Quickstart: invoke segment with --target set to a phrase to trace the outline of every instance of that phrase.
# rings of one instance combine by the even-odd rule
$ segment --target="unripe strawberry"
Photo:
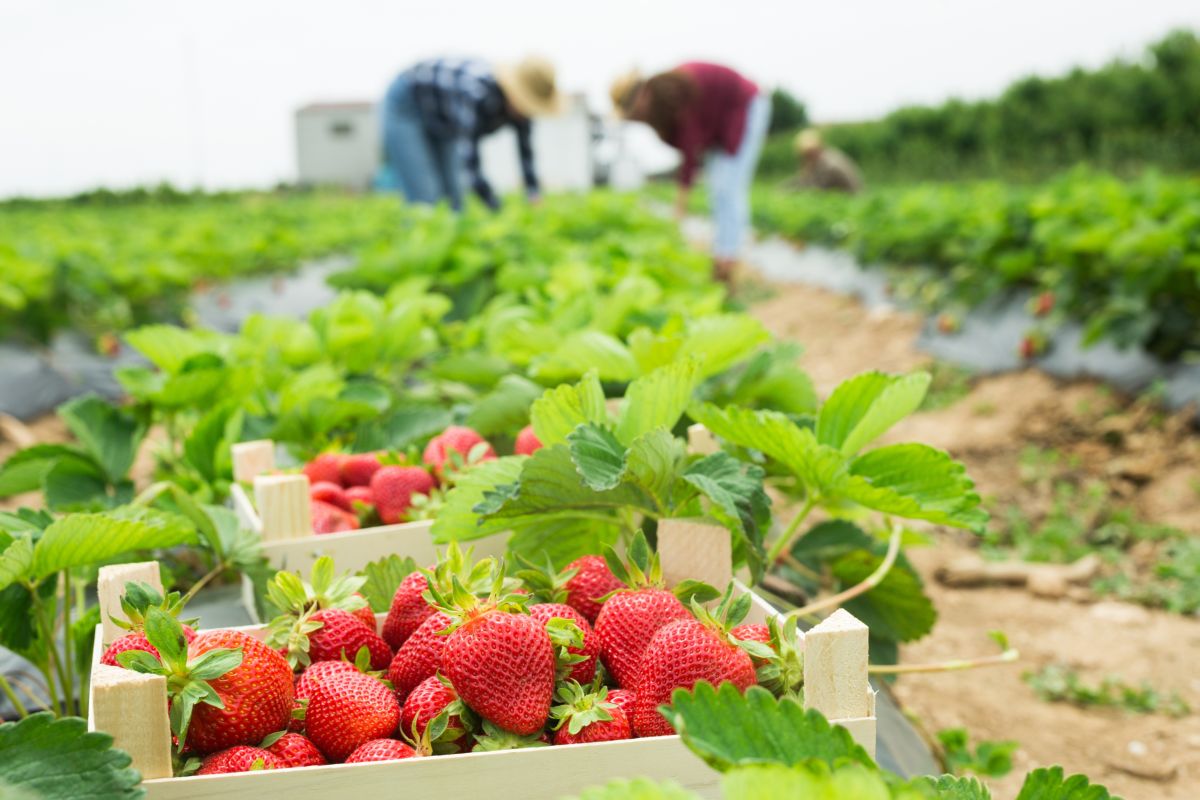
[[[354,510],[343,488],[337,484],[321,481],[310,485],[309,493],[310,499],[327,503],[349,512]]]
[[[332,673],[316,687],[306,712],[306,729],[309,739],[332,761],[343,761],[365,742],[390,736],[396,730],[400,717],[400,706],[393,692],[379,680],[356,671]]]
[[[514,452],[519,455],[531,455],[543,446],[534,432],[532,425],[527,425],[518,434],[515,441]]]
[[[357,748],[346,758],[345,763],[358,763],[399,760],[409,758],[417,757],[416,751],[406,743],[393,739],[376,739],[364,743]]]
[[[303,472],[308,478],[311,485],[322,482],[329,482],[341,486],[341,461],[343,456],[331,453],[325,453],[317,456],[303,467]]]
[[[423,595],[428,587],[428,581],[425,575],[419,572],[412,572],[402,580],[395,593],[387,616],[384,622],[382,635],[386,642],[394,648],[399,648],[426,619],[435,613],[435,609],[427,602]]]
[[[382,466],[376,453],[366,453],[346,456],[341,463],[341,482],[345,487],[366,486],[370,484],[372,477]]]
[[[412,504],[412,496],[417,493],[428,495],[434,487],[433,478],[424,468],[416,467],[387,466],[380,469],[372,477],[370,487],[375,500],[375,506],[381,521],[385,524],[394,524],[400,522]]]
[[[329,503],[319,500],[310,500],[310,508],[313,530],[314,534],[326,534],[359,529],[360,523],[355,515]]]
[[[206,757],[196,774],[202,775],[236,773],[260,770],[269,770],[285,768],[287,766],[276,756],[267,750],[251,746],[239,745],[212,754]]]
[[[566,603],[578,611],[593,624],[599,615],[602,603],[600,599],[615,590],[625,588],[625,584],[612,573],[602,556],[588,555],[575,560],[567,566],[565,570],[575,570],[575,574],[565,582],[564,586],[568,594]]]
[[[289,768],[325,765],[327,761],[314,744],[308,738],[298,733],[290,732],[285,734],[265,749],[281,762],[281,766]]]

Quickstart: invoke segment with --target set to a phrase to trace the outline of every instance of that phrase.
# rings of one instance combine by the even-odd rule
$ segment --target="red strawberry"
[[[387,466],[380,469],[372,477],[370,487],[375,499],[375,507],[383,524],[394,524],[400,522],[411,505],[412,496],[417,493],[428,495],[434,487],[433,478],[424,468],[416,467]]]
[[[436,610],[424,599],[423,594],[428,588],[427,576],[419,572],[412,572],[402,580],[395,593],[387,616],[384,622],[382,635],[386,642],[394,648],[399,648],[407,639]]]
[[[433,437],[427,445],[423,455],[423,461],[441,477],[453,469],[455,459],[461,465],[471,460],[471,451],[478,445],[484,445],[476,455],[474,461],[494,460],[496,456],[493,449],[480,434],[470,428],[459,426],[451,426],[437,436]],[[453,452],[458,453],[457,459],[450,454]],[[449,469],[446,462],[451,462]]]
[[[215,753],[206,757],[196,774],[201,775],[235,773],[262,770],[284,769],[287,765],[271,752],[258,747],[239,745]]]
[[[281,762],[281,766],[290,768],[323,765],[327,763],[325,758],[311,741],[299,733],[290,732],[285,734],[265,749],[272,754]]]
[[[516,438],[514,452],[519,455],[531,455],[543,446],[534,432],[532,425],[527,425],[518,434]]]
[[[301,673],[297,676],[295,686],[295,707],[300,708],[304,706],[305,702],[309,701],[319,685],[334,674],[350,672],[358,672],[357,668],[351,663],[343,661],[322,661],[310,665]],[[289,730],[299,731],[304,729],[303,720],[298,720],[293,717],[289,724]]]
[[[346,456],[341,464],[341,481],[343,485],[348,487],[369,485],[374,474],[382,466],[376,453],[365,453]]]
[[[625,713],[627,718],[632,719],[633,709],[636,699],[636,695],[634,691],[629,689],[613,689],[608,692],[607,701],[617,706]]]
[[[525,614],[512,613],[487,605],[467,613],[467,619],[449,635],[442,657],[442,670],[462,699],[469,707],[502,729],[521,735],[532,735],[545,725],[553,699],[555,682],[555,660],[554,647],[544,624]]]
[[[342,761],[364,742],[389,736],[395,731],[400,718],[400,706],[393,692],[381,681],[358,672],[338,672],[328,675],[316,688],[306,711],[306,730],[311,741],[332,761]]]
[[[443,613],[437,612],[425,620],[399,648],[389,667],[388,676],[397,694],[402,700],[422,682],[436,673],[441,666],[443,653],[449,636],[439,634],[450,625],[450,617]]]
[[[568,579],[564,585],[568,593],[566,603],[578,611],[593,624],[599,615],[601,606],[600,598],[618,589],[625,588],[625,584],[612,573],[602,556],[590,555],[579,558],[567,566],[566,570],[576,570],[575,575]]]
[[[584,644],[582,648],[572,646],[567,649],[574,655],[582,656],[584,660],[572,665],[567,677],[583,685],[591,684],[595,676],[596,663],[599,652],[599,643],[588,621],[578,612],[568,605],[553,603],[539,603],[529,607],[530,616],[544,624],[555,618],[560,618],[575,622],[583,633]]]
[[[600,645],[600,658],[620,688],[636,688],[636,679],[641,669],[642,657],[646,647],[660,628],[674,621],[692,619],[691,613],[672,593],[664,589],[646,587],[620,591],[609,599],[602,608],[595,623],[594,630]]]
[[[767,625],[760,623],[745,623],[732,628],[729,632],[731,636],[739,640],[759,642],[771,647],[771,634]],[[751,657],[757,667],[762,662],[760,659]]]
[[[142,650],[150,653],[155,656],[160,655],[156,648],[151,645],[142,631],[134,630],[122,635],[112,642],[101,656],[100,663],[112,666],[121,666],[116,658],[120,653],[132,650]],[[186,625],[181,625],[183,633],[188,643],[192,642],[196,636],[195,630]]]
[[[375,506],[375,501],[374,494],[368,485],[362,486],[352,486],[344,490],[345,496],[352,506],[356,503],[361,503],[373,509]]]
[[[645,649],[642,661],[640,678],[637,684],[633,726],[639,737],[670,735],[675,731],[658,709],[661,704],[670,704],[672,692],[677,688],[692,689],[697,682],[706,681],[717,687],[728,680],[742,691],[756,682],[756,672],[750,656],[721,633],[695,619],[689,618],[672,622],[659,629]]]
[[[1034,313],[1038,316],[1047,316],[1054,308],[1056,299],[1054,293],[1050,291],[1045,291],[1037,296],[1034,303]]]
[[[378,621],[372,608],[368,604],[350,612],[361,621],[373,632],[377,632],[378,625]],[[355,593],[355,597],[362,597],[361,593]]]
[[[329,503],[315,499],[310,501],[310,509],[314,534],[325,534],[357,529],[361,526],[355,515]]]
[[[408,696],[403,703],[400,730],[402,734],[417,739],[423,735],[430,722],[458,699],[456,692],[440,680],[436,675],[420,683]],[[453,714],[448,718],[447,727],[462,730],[463,735],[448,740],[457,743],[466,737],[465,725],[459,715]]]
[[[392,660],[392,652],[385,641],[354,614],[343,610],[330,608],[318,611],[308,617],[308,621],[321,623],[321,627],[308,634],[308,656],[312,662],[328,661],[348,659],[352,661],[361,647],[367,647],[370,653],[372,669],[381,670],[386,669]]]
[[[343,488],[338,484],[322,481],[310,485],[309,494],[311,500],[321,501],[337,507],[348,512],[352,512],[353,508]]]
[[[343,456],[331,453],[325,453],[319,455],[304,466],[303,472],[308,478],[311,485],[322,482],[328,482],[341,485],[341,463]]]
[[[262,642],[239,631],[217,630],[198,634],[187,649],[190,659],[218,648],[242,649],[243,656],[241,664],[222,676],[208,681],[223,703],[223,708],[201,703],[195,706],[187,736],[188,746],[202,753],[208,753],[239,745],[259,742],[270,733],[284,729],[287,725],[293,708],[294,690],[291,666],[280,654]]]
[[[552,714],[558,721],[553,744],[563,745],[631,739],[633,735],[630,723],[625,712],[614,703],[608,700],[606,688],[590,693],[577,683],[570,682],[557,691],[556,698],[561,704],[554,707]]]
[[[416,751],[406,743],[393,739],[380,738],[365,742],[358,747],[345,759],[345,763],[358,763],[399,760],[407,758],[417,757]]]

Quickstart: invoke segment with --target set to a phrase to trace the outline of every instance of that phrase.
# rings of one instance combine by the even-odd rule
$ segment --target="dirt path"
[[[932,635],[902,649],[905,662],[927,662],[990,652],[986,631],[1003,629],[1023,655],[1018,665],[981,671],[904,677],[896,686],[897,696],[931,733],[949,727],[966,727],[973,741],[1014,739],[1020,742],[1012,775],[988,781],[998,800],[1014,797],[1026,770],[1059,763],[1069,772],[1084,772],[1129,800],[1195,800],[1200,790],[1200,620],[1095,597],[1048,599],[1010,588],[950,589],[933,577],[939,567],[976,550],[971,536],[942,532],[933,547],[909,553],[923,574],[940,616]],[[1048,513],[1054,502],[1052,482],[1035,474],[1038,468],[1053,470],[1054,476],[1102,486],[1107,502],[1130,506],[1144,518],[1200,534],[1200,439],[1181,416],[1166,419],[1151,409],[1116,398],[1103,387],[1084,382],[1062,384],[1034,371],[977,379],[963,398],[947,407],[914,415],[889,435],[893,441],[919,440],[945,448],[965,463],[994,514],[1015,505],[1034,520]],[[928,361],[913,346],[920,321],[906,312],[867,310],[854,300],[805,286],[776,286],[776,295],[753,310],[779,336],[796,339],[806,347],[802,363],[823,393],[839,381],[865,369],[906,370]],[[1091,685],[1112,674],[1135,686],[1145,680],[1165,695],[1177,691],[1195,711],[1183,719],[1050,704],[1038,699],[1021,675],[1055,663],[1073,667]],[[1056,453],[1060,461],[1053,468],[1038,464],[1037,454]]]

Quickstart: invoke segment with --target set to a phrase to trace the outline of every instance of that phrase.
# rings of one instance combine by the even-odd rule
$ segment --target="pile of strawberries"
[[[177,731],[182,765],[189,756],[201,774],[425,757],[443,753],[583,743],[672,734],[674,729],[660,710],[676,689],[729,681],[742,690],[757,682],[756,668],[780,674],[778,626],[738,625],[749,608],[749,596],[734,598],[728,589],[715,611],[682,599],[664,586],[657,560],[639,534],[624,564],[612,553],[580,558],[561,571],[526,564],[511,572],[493,558],[474,563],[453,544],[439,565],[411,573],[397,587],[381,631],[359,590],[365,578],[335,575],[329,559],[319,559],[309,580],[281,571],[270,586],[269,599],[284,612],[269,625],[266,643],[239,632],[213,631],[194,635],[182,656],[159,651],[182,646],[185,636],[168,603],[136,614],[145,624],[112,643],[104,658],[130,668],[153,672],[156,663],[173,674],[172,704],[210,692],[219,700],[195,702],[188,728]]]

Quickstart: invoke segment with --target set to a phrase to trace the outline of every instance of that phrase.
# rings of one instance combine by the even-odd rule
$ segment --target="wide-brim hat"
[[[628,116],[636,92],[644,82],[644,78],[641,72],[636,68],[632,68],[614,79],[610,86],[610,95],[616,115],[620,118],[624,118]]]
[[[552,115],[560,112],[563,106],[562,98],[556,87],[555,69],[552,63],[542,57],[530,56],[514,64],[500,64],[495,69],[496,79],[510,104],[521,114],[528,117]]]
[[[797,151],[801,153],[806,153],[822,149],[823,145],[823,137],[817,129],[809,128],[800,132],[794,139],[794,146]]]

